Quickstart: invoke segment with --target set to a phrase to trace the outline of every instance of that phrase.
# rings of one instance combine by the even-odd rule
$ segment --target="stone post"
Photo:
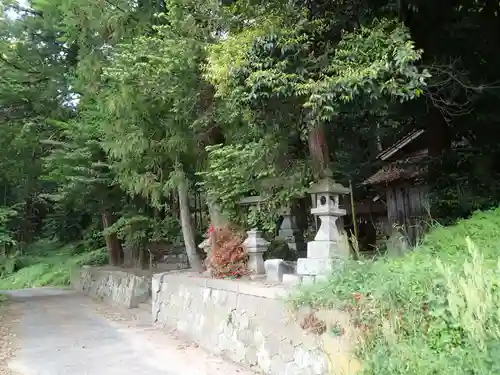
[[[260,232],[255,228],[254,228],[247,232],[248,237],[243,243],[247,251],[249,257],[248,262],[248,266],[249,270],[254,278],[255,276],[259,277],[265,275],[265,269],[263,255],[268,248],[269,244],[262,236]]]
[[[286,242],[289,247],[296,252],[301,256],[305,253],[306,247],[302,234],[297,225],[295,217],[292,213],[291,209],[287,208],[283,213],[283,220],[279,229],[277,238],[278,238]]]
[[[349,256],[349,250],[343,242],[336,223],[338,218],[346,215],[346,211],[339,208],[339,194],[348,194],[350,190],[337,183],[332,178],[328,177],[311,186],[310,193],[316,195],[316,207],[311,210],[312,214],[320,218],[321,224],[313,241],[307,242],[307,258],[299,258],[297,264],[297,272],[302,278],[302,283],[314,282],[318,276],[324,277],[331,273],[336,266],[344,262]]]

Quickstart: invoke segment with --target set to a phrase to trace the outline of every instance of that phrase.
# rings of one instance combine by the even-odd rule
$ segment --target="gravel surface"
[[[7,364],[10,359],[18,348],[18,342],[16,334],[14,332],[15,328],[18,323],[17,316],[13,306],[7,302],[1,302],[0,305],[0,375],[17,375],[16,373],[9,369]]]

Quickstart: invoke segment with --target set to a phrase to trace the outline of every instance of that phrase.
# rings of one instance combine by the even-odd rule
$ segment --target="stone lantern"
[[[265,268],[263,254],[267,251],[269,244],[262,236],[262,234],[256,229],[258,228],[254,228],[247,232],[247,237],[243,244],[245,247],[248,254],[248,268],[251,273],[251,276],[255,277],[259,277],[265,275]]]
[[[251,273],[251,277],[255,278],[264,277],[265,275],[265,270],[263,254],[267,251],[269,244],[262,236],[262,234],[257,228],[253,228],[247,232],[247,237],[243,244],[245,247],[248,254],[248,268]],[[262,197],[258,196],[242,198],[239,203],[243,206],[257,205],[263,201]]]
[[[337,219],[346,215],[346,211],[339,208],[339,196],[342,194],[349,194],[350,190],[337,183],[330,177],[326,177],[310,187],[310,193],[316,197],[316,207],[311,210],[311,213],[320,219],[321,223],[314,240],[307,243],[307,258],[299,258],[297,264],[297,273],[301,276],[304,283],[309,282],[314,282],[317,276],[325,276],[331,273],[335,266],[344,262],[349,256],[349,248],[346,247],[337,226]]]

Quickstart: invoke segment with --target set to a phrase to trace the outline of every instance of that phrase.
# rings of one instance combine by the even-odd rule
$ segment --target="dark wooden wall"
[[[392,227],[399,227],[407,237],[408,241],[413,245],[418,241],[426,227],[426,223],[429,221],[428,212],[429,203],[427,186],[423,185],[400,184],[398,185],[387,187],[387,208],[389,225]]]

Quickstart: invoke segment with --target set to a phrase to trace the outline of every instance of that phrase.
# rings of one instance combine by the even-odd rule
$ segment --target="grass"
[[[344,270],[332,276],[327,282],[300,289],[289,300],[295,306],[307,305],[315,307],[340,308],[350,311],[353,318],[353,324],[361,330],[362,338],[357,353],[364,365],[361,375],[481,375],[500,374],[500,294],[498,289],[500,278],[499,258],[500,254],[500,209],[477,213],[451,227],[438,227],[432,230],[415,250],[399,258],[385,258],[374,261],[348,263]]]
[[[107,255],[105,249],[100,249],[92,251],[87,251],[76,245],[61,245],[53,241],[42,240],[24,249],[22,253],[18,253],[0,260],[0,290],[17,289],[46,286],[65,286],[70,284],[71,276],[74,270],[84,265],[89,264],[98,265],[107,263]]]

